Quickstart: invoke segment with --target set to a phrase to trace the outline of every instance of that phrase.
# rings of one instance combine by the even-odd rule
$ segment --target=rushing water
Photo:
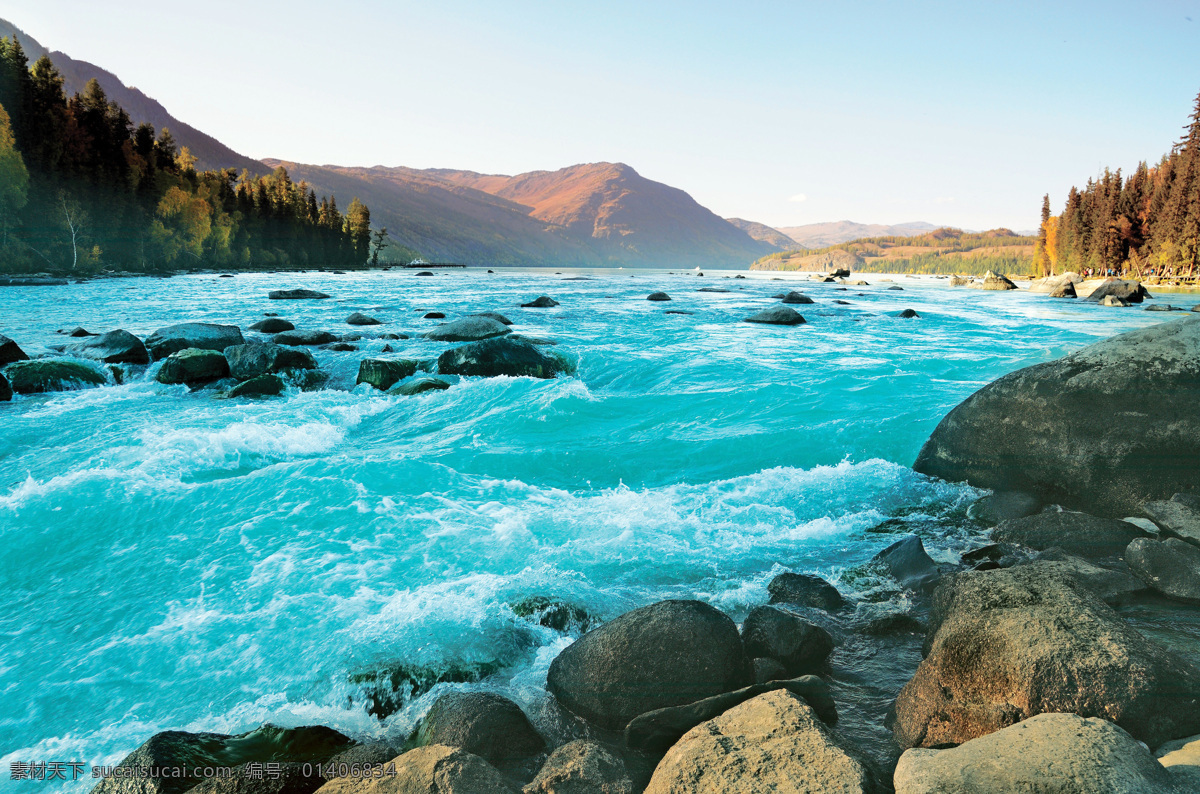
[[[368,714],[352,674],[383,665],[499,665],[483,685],[536,707],[550,661],[572,638],[517,617],[508,605],[534,593],[566,598],[602,619],[666,597],[704,598],[738,619],[766,598],[766,584],[783,569],[820,573],[868,609],[904,609],[904,602],[858,568],[896,535],[872,530],[892,518],[922,533],[933,556],[949,560],[971,530],[964,509],[979,492],[916,475],[908,467],[937,421],[969,393],[1007,371],[1051,359],[1113,333],[1178,317],[1033,295],[946,288],[945,281],[894,277],[902,292],[870,275],[864,288],[750,277],[618,271],[564,273],[468,270],[420,278],[409,272],[113,279],[61,287],[9,288],[0,293],[0,329],[35,356],[64,341],[56,328],[125,329],[141,335],[180,321],[250,324],[273,310],[302,327],[352,333],[343,318],[362,310],[388,323],[368,331],[357,352],[314,351],[331,379],[326,389],[259,402],[214,399],[212,391],[158,385],[149,371],[129,371],[124,384],[0,403],[0,761],[53,760],[114,763],[157,730],[244,731],[261,723],[330,725],[358,738],[402,735],[430,702],[427,694],[382,721]],[[400,356],[430,358],[448,345],[420,339],[386,342],[377,333],[429,330],[428,309],[457,314],[501,310],[524,335],[552,338],[579,363],[577,376],[547,382],[525,378],[459,379],[448,391],[398,398],[353,383],[359,361],[391,344]],[[814,297],[805,326],[780,328],[740,322],[792,285]],[[334,296],[324,301],[267,301],[268,288],[318,288]],[[560,300],[558,309],[516,308],[541,293]],[[859,691],[863,709],[886,708],[886,696]],[[653,290],[667,290],[673,303],[646,302]],[[913,307],[920,320],[890,316]],[[853,698],[862,681],[839,690]]]

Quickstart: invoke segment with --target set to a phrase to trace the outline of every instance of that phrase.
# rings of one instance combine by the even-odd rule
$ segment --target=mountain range
[[[169,129],[179,145],[188,147],[201,169],[228,167],[262,174],[282,164],[294,180],[305,180],[321,195],[332,195],[344,209],[356,196],[370,207],[374,226],[387,228],[391,239],[431,260],[477,265],[609,266],[744,268],[757,259],[775,251],[817,247],[867,236],[918,234],[936,228],[933,224],[869,225],[847,221],[776,229],[749,220],[720,218],[680,189],[645,178],[627,164],[601,162],[515,175],[492,175],[460,170],[312,165],[273,159],[258,161],[240,154],[211,136],[171,115],[160,103],[99,66],[47,48],[9,22],[0,19],[0,36],[19,38],[30,62],[47,53],[62,75],[67,95],[82,91],[88,80],[95,78],[110,99],[126,109],[133,121]]]

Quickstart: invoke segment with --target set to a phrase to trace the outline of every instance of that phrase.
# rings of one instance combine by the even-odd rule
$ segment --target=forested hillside
[[[1089,180],[1082,190],[1072,187],[1061,215],[1052,215],[1048,196],[1043,199],[1042,224],[1035,264],[1043,274],[1092,269],[1098,272],[1126,273],[1140,277],[1196,278],[1200,257],[1200,98],[1198,94],[1184,137],[1153,167],[1143,162],[1129,177],[1107,169],[1098,178]]]
[[[364,264],[373,256],[369,209],[355,198],[343,214],[332,200],[319,199],[305,182],[294,183],[282,168],[264,177],[232,169],[196,171],[196,159],[186,147],[178,147],[169,131],[143,123],[135,128],[127,112],[106,96],[96,79],[88,82],[83,91],[67,97],[62,78],[47,55],[40,56],[31,68],[18,39],[0,39],[0,268],[7,272],[40,271],[85,273],[107,267],[148,272],[187,267],[355,266]]]

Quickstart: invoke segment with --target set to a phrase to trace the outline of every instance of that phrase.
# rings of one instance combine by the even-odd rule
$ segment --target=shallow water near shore
[[[815,283],[798,274],[672,274],[656,271],[470,271],[419,277],[408,271],[109,279],[68,286],[0,289],[0,329],[34,357],[65,341],[56,328],[126,329],[143,337],[159,327],[189,320],[248,325],[275,311],[301,328],[365,334],[356,352],[313,351],[331,379],[326,389],[254,403],[154,383],[154,368],[128,371],[122,385],[0,402],[0,694],[0,762],[52,760],[113,764],[157,730],[241,732],[262,724],[326,724],[357,738],[402,737],[432,701],[426,694],[383,720],[368,714],[358,673],[399,664],[497,669],[477,686],[502,692],[536,710],[550,661],[573,637],[519,618],[509,605],[530,594],[564,598],[603,620],[663,598],[701,598],[739,619],[767,598],[766,583],[783,570],[819,573],[868,611],[902,611],[906,599],[855,570],[904,531],[918,531],[935,559],[950,560],[978,529],[964,514],[979,491],[918,476],[908,468],[940,417],[980,386],[1019,367],[1050,360],[1101,338],[1181,316],[1030,295],[947,288],[944,279],[866,276],[869,288]],[[442,321],[421,319],[431,309],[448,316],[500,310],[527,336],[553,339],[577,364],[577,375],[547,382],[524,378],[458,379],[449,390],[404,398],[353,385],[359,361],[391,345],[399,356],[432,358],[449,345],[420,339],[384,341],[379,333],[428,331]],[[871,680],[914,648],[904,645],[872,667],[839,650],[837,693],[848,731],[879,759],[890,754],[880,721],[893,684]],[[812,296],[803,327],[772,327],[740,322],[792,287]],[[268,301],[269,288],[322,289],[329,301]],[[355,310],[378,316],[384,326],[354,329],[343,322]],[[562,302],[553,309],[517,308],[542,293]],[[1191,308],[1197,297],[1174,294],[1159,301]],[[672,295],[670,304],[645,301],[657,289]],[[906,307],[919,311],[918,320],[891,316]]]

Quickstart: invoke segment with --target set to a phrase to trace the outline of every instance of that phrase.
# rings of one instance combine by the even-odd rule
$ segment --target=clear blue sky
[[[1200,86],[1200,2],[973,3],[699,2],[408,0],[142,2],[135,0],[0,0],[0,14],[50,48],[102,65],[163,103],[172,113],[247,155],[319,163],[462,168],[491,173],[513,173],[601,160],[624,161],[649,177],[683,188],[715,212],[782,226],[841,219],[886,223],[921,220],[971,227],[1034,228],[1042,194],[1049,192],[1057,212],[1068,189],[1108,166],[1129,169],[1142,159],[1157,160],[1180,135]]]

